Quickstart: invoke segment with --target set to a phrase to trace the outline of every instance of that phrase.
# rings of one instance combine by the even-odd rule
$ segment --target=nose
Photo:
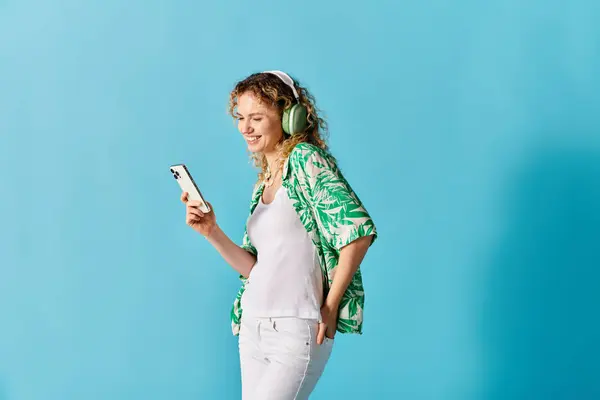
[[[252,128],[249,121],[247,119],[239,121],[239,128],[242,134],[248,134],[252,133]]]

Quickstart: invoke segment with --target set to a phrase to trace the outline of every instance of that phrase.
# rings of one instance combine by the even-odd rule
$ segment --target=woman
[[[237,84],[231,93],[229,112],[235,120],[259,171],[241,247],[234,243],[219,227],[213,210],[205,215],[198,209],[199,203],[187,199],[187,193],[183,193],[181,199],[187,205],[186,223],[206,238],[235,270],[239,272],[242,285],[235,300],[231,314],[233,333],[239,336],[239,345],[243,399],[306,399],[313,390],[330,356],[336,330],[343,333],[361,333],[364,293],[359,266],[376,235],[374,223],[338,168],[324,141],[325,121],[318,116],[313,97],[282,71],[268,71],[251,75]]]

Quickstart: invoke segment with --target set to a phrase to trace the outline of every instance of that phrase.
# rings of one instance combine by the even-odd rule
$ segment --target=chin
[[[263,151],[262,146],[258,146],[250,144],[249,144],[247,148],[252,153],[259,153]]]

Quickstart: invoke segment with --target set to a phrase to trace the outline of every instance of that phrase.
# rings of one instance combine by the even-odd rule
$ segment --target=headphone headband
[[[296,102],[297,103],[283,110],[281,122],[283,131],[289,135],[294,135],[305,131],[306,127],[310,125],[308,122],[308,112],[306,107],[300,103],[298,91],[296,90],[293,79],[289,75],[282,71],[276,70],[263,71],[263,73],[268,73],[276,76],[289,87],[292,89]]]
[[[299,96],[297,91],[294,85],[294,81],[293,80],[289,75],[282,71],[276,70],[272,70],[270,71],[265,71],[262,73],[269,73],[274,75],[281,79],[284,83],[292,89],[294,96],[297,101],[299,100]]]

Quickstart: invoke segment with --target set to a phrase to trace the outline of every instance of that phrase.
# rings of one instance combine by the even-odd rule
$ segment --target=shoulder
[[[257,203],[258,203],[259,199],[262,194],[264,187],[264,183],[261,181],[257,180],[254,185],[252,191],[250,205],[251,210]]]
[[[329,152],[311,143],[301,142],[296,145],[289,155],[289,163],[291,168],[295,170],[305,170],[309,167],[330,168],[335,168],[335,160]]]

